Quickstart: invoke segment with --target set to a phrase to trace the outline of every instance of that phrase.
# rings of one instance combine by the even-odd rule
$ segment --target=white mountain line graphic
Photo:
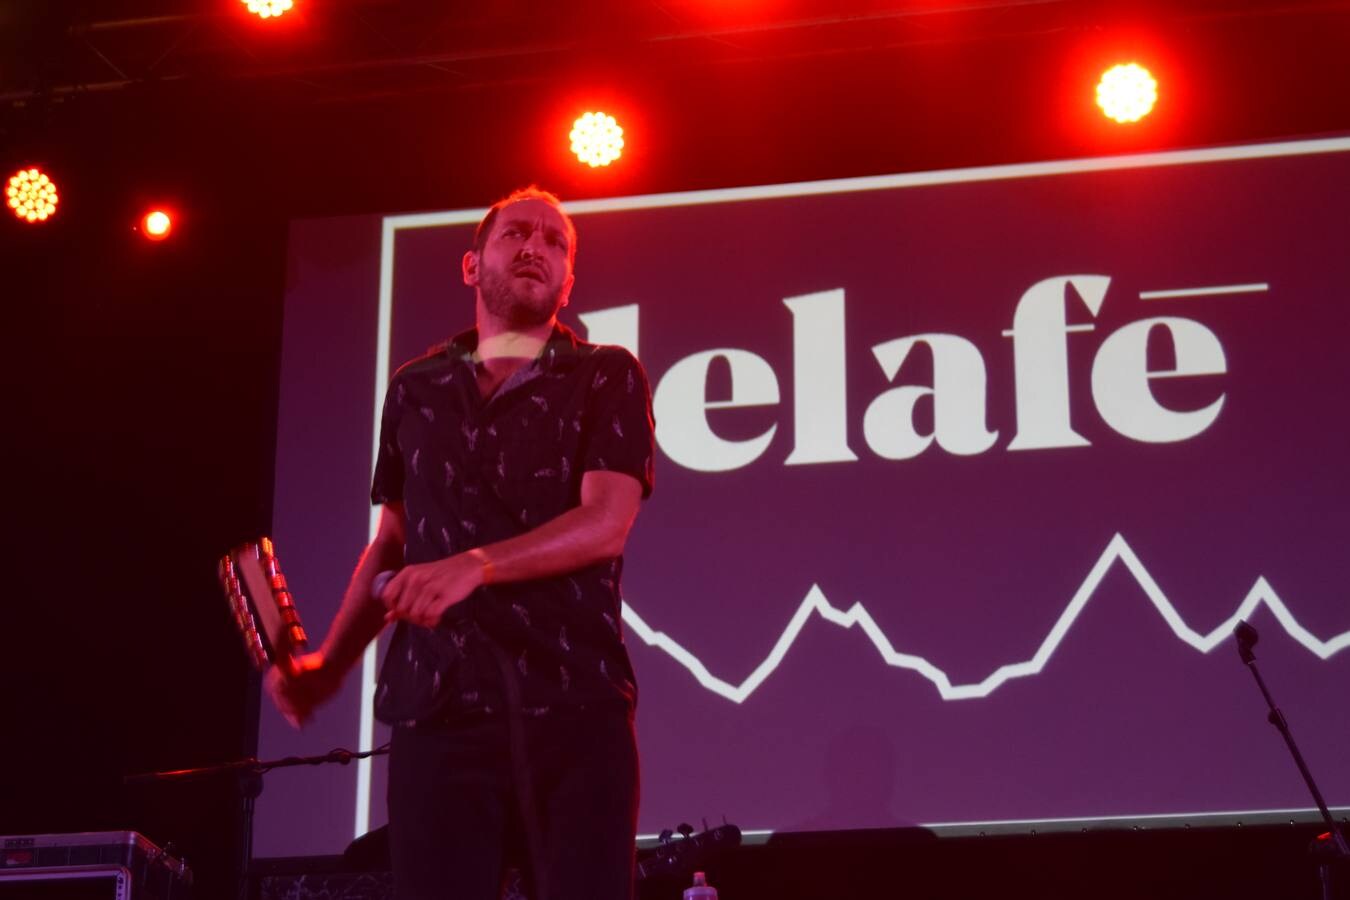
[[[1291,638],[1324,660],[1350,645],[1350,630],[1324,641],[1311,634],[1298,621],[1262,575],[1256,581],[1233,615],[1205,635],[1195,631],[1185,622],[1121,535],[1115,534],[1032,658],[1000,667],[978,683],[953,685],[947,674],[921,656],[898,652],[860,602],[843,611],[832,605],[817,585],[812,586],[766,658],[738,685],[713,675],[702,661],[668,635],[649,626],[626,601],[622,609],[623,619],[637,636],[648,645],[664,651],[691,672],[702,687],[738,704],[748,698],[780,665],[813,612],[837,626],[862,628],[888,666],[914,670],[934,684],[943,700],[984,698],[1011,679],[1040,674],[1112,566],[1117,560],[1125,566],[1178,638],[1205,654],[1230,637],[1235,624],[1265,604]]]

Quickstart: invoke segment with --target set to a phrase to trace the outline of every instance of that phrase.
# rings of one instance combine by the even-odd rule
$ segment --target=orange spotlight
[[[167,238],[172,228],[172,219],[166,211],[157,209],[150,212],[143,217],[140,224],[141,233],[148,239],[154,241],[160,241]]]
[[[44,221],[54,215],[59,201],[56,186],[47,176],[34,166],[17,172],[9,180],[6,191],[6,197],[8,205],[17,217],[29,223]]]
[[[1096,88],[1096,102],[1106,116],[1121,124],[1137,122],[1151,111],[1157,100],[1157,83],[1148,70],[1136,63],[1115,65],[1103,74]]]
[[[281,16],[294,7],[294,0],[241,0],[247,7],[249,12],[258,16],[263,19]]]
[[[576,120],[570,133],[571,149],[580,161],[593,168],[608,165],[619,158],[624,147],[623,130],[612,116],[602,112],[587,112]]]

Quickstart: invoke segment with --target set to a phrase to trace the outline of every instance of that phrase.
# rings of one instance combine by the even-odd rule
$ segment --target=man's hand
[[[447,610],[464,599],[484,582],[484,564],[480,557],[472,553],[460,553],[435,562],[409,565],[401,570],[388,584],[378,598],[387,607],[386,622],[398,619],[433,629]]]
[[[314,652],[295,659],[296,672],[288,674],[283,666],[273,666],[267,673],[265,681],[266,690],[281,713],[294,727],[299,728],[310,718],[315,708],[330,699],[337,691],[341,683],[341,673],[334,672],[322,653]]]

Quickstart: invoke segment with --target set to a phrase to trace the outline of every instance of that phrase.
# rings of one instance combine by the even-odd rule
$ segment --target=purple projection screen
[[[988,829],[1082,820],[1248,821],[1313,805],[1230,638],[1239,617],[1260,629],[1259,660],[1331,805],[1349,807],[1350,621],[1344,544],[1350,532],[1347,325],[1350,321],[1350,137],[1325,140],[573,203],[580,251],[569,321],[584,337],[634,350],[653,383],[659,450],[656,487],[627,544],[625,635],[639,678],[643,833],[723,814],[747,830],[807,831],[920,825]],[[458,276],[480,209],[435,214],[298,221],[292,227],[283,353],[274,538],[310,630],[323,635],[372,522],[367,496],[378,407],[391,369],[472,322],[472,296]],[[384,761],[272,774],[260,802],[256,844],[261,855],[332,853],[384,818]],[[377,651],[303,734],[264,709],[260,751],[266,756],[374,746],[387,738],[369,719]]]

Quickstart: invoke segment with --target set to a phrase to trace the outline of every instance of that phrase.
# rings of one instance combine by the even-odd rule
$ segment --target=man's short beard
[[[554,317],[560,308],[561,290],[551,298],[535,297],[523,292],[517,293],[511,275],[487,275],[481,285],[484,304],[488,312],[512,329],[528,329],[546,324]]]

